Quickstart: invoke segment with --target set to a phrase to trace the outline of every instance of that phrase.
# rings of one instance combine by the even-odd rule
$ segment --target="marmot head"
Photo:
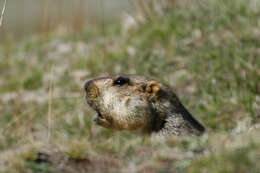
[[[184,113],[179,110],[182,106],[175,94],[172,92],[170,88],[163,84],[143,76],[131,75],[116,75],[107,77],[97,78],[87,81],[84,86],[86,93],[86,97],[87,103],[98,113],[94,120],[97,124],[107,128],[119,130],[135,130],[139,129],[145,132],[149,132],[158,131],[162,129],[167,120],[167,117],[172,116],[176,116],[179,122],[178,115]],[[184,116],[181,115],[181,120],[186,121]],[[196,121],[191,117],[192,121]],[[187,120],[190,120],[189,115]]]

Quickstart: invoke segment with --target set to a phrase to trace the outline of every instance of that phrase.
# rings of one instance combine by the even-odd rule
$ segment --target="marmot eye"
[[[125,77],[119,76],[121,77],[118,77],[115,81],[114,79],[113,85],[116,86],[121,86],[127,83],[129,83],[129,79]]]

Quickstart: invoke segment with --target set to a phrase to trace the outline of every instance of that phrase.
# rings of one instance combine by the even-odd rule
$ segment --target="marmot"
[[[107,128],[119,130],[140,130],[144,133],[149,134],[156,132],[163,136],[182,135],[201,135],[205,130],[203,126],[196,120],[192,116],[182,104],[178,98],[171,89],[170,87],[156,81],[143,76],[133,75],[117,75],[105,77],[97,78],[87,81],[84,86],[86,93],[86,97],[87,103],[98,113],[94,120],[97,124]]]

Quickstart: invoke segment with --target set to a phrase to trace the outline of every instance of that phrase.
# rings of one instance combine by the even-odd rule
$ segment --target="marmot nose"
[[[89,87],[93,82],[93,80],[91,80],[87,81],[84,85],[84,88],[87,93]]]

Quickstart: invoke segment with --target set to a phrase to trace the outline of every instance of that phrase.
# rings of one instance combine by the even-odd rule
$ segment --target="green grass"
[[[0,172],[63,172],[63,168],[70,172],[84,172],[85,167],[94,172],[123,172],[131,169],[134,172],[144,172],[148,170],[152,172],[259,172],[260,137],[259,133],[260,113],[260,31],[259,26],[260,8],[260,2],[251,0],[247,1],[239,0],[219,1],[215,0],[209,1],[200,1],[188,4],[182,2],[176,7],[165,11],[163,16],[155,15],[151,21],[146,21],[124,35],[121,26],[117,23],[106,26],[106,38],[100,29],[92,29],[82,32],[62,35],[54,33],[47,37],[39,36],[28,38],[18,42],[10,40],[0,46]],[[97,76],[116,73],[131,73],[150,76],[171,86],[192,114],[206,126],[207,134],[200,138],[173,138],[160,141],[153,138],[145,138],[133,132],[116,132],[96,126],[92,123],[92,118],[95,113],[85,105],[83,87],[84,81]],[[34,162],[36,152],[47,152],[51,157],[52,164]]]

